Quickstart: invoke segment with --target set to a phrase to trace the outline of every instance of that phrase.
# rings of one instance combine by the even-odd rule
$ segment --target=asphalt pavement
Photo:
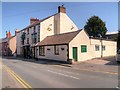
[[[116,74],[104,73],[100,72],[96,72],[82,69],[80,70],[75,69],[70,67],[62,66],[55,64],[40,63],[30,62],[24,61],[17,59],[3,59],[3,64],[10,68],[12,70],[24,80],[33,88],[116,88],[118,85],[118,75]],[[3,81],[5,77],[6,78],[5,74],[4,76],[3,74]],[[4,84],[6,82],[3,82],[3,86]]]
[[[8,88],[23,88],[21,84],[8,72],[9,71],[5,69],[3,65],[2,67],[2,61],[0,57],[0,78],[1,84],[0,82],[1,90],[3,88],[7,89]]]

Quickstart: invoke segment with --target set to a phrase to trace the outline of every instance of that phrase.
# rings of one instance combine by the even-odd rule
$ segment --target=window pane
[[[44,46],[40,46],[39,49],[39,55],[45,55],[45,50]]]
[[[105,45],[102,45],[102,50],[105,51]]]
[[[59,53],[59,46],[57,45],[54,46],[54,51],[57,56]]]
[[[95,45],[95,51],[99,51],[99,45]]]
[[[87,52],[87,46],[85,45],[81,45],[81,52]]]

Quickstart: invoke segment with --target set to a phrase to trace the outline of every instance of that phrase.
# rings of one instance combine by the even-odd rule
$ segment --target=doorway
[[[73,47],[73,58],[76,62],[77,60],[77,47]]]

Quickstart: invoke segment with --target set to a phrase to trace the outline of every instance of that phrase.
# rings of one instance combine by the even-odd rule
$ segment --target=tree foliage
[[[88,36],[99,37],[100,37],[100,35],[103,37],[105,37],[107,30],[105,22],[104,22],[97,16],[91,16],[93,17],[89,18],[85,26],[84,27],[85,31],[90,35]]]

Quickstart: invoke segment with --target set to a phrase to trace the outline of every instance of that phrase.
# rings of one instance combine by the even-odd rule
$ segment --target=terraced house
[[[63,6],[59,6],[58,9],[58,13],[55,14],[45,18],[45,19],[40,20],[36,18],[31,18],[30,21],[30,25],[21,30],[16,33],[16,38],[17,44],[16,42],[17,50],[17,55],[19,56],[23,56],[26,58],[31,58],[29,57],[36,58],[47,59],[63,61],[72,61],[70,60],[78,61],[82,61],[94,58],[111,56],[115,56],[116,54],[116,43],[117,42],[106,39],[101,38],[95,38],[88,36],[88,35],[84,30],[84,29],[79,30],[78,28],[73,22],[67,15],[66,12],[66,8]]]
[[[10,30],[8,33],[6,30],[6,37],[1,39],[0,40],[0,55],[5,56],[12,56],[16,54],[16,35],[13,35],[12,37]],[[16,31],[15,32],[16,34]]]

